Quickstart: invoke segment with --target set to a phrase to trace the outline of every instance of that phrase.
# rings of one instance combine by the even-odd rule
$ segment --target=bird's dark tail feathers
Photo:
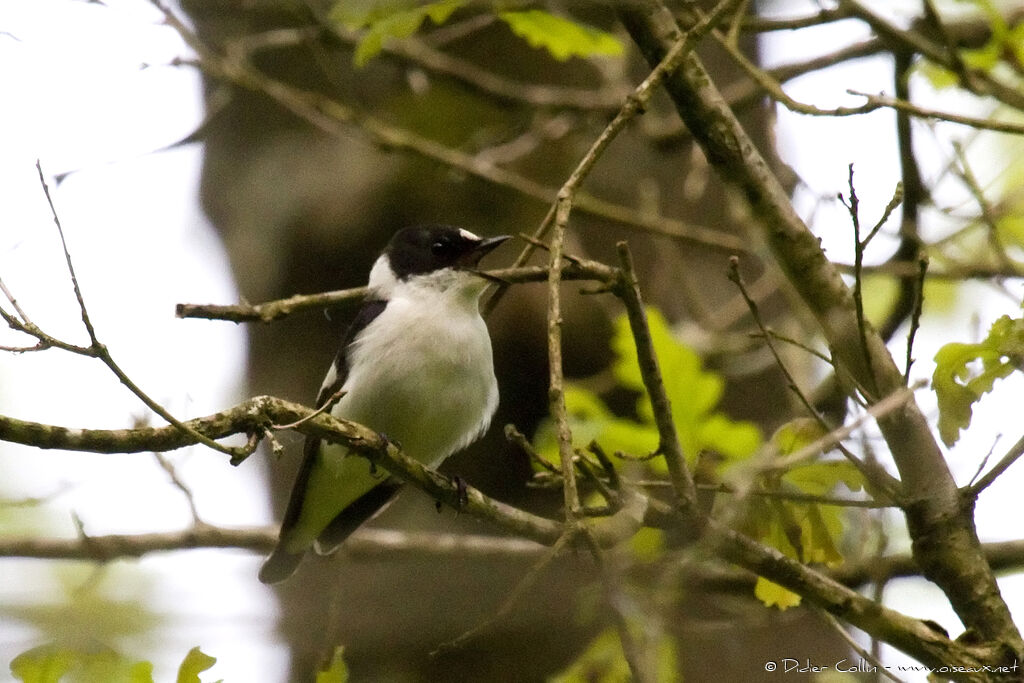
[[[279,583],[292,575],[305,555],[305,551],[296,553],[287,553],[280,544],[262,565],[258,576],[261,583],[268,584]]]
[[[319,535],[313,548],[319,555],[329,555],[336,551],[343,541],[364,523],[372,519],[386,509],[395,498],[402,486],[402,482],[394,477],[388,477],[343,509]]]

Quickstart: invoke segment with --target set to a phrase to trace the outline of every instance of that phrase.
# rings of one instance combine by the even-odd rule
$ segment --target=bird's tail
[[[268,584],[279,583],[292,575],[305,555],[305,551],[294,553],[287,552],[281,543],[262,565],[258,576],[261,583]]]
[[[386,509],[395,498],[402,486],[402,482],[394,477],[388,477],[341,510],[338,514],[318,536],[314,546],[315,551],[321,555],[329,555],[336,551],[343,541],[364,523],[372,519]]]

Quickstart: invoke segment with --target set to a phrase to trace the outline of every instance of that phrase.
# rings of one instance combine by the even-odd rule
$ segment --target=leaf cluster
[[[729,417],[719,407],[726,383],[720,374],[704,368],[699,354],[676,338],[662,313],[649,307],[647,315],[653,343],[672,408],[672,416],[684,451],[705,482],[733,482],[733,491],[750,485],[757,495],[749,496],[740,526],[745,533],[799,561],[836,566],[844,560],[839,549],[845,526],[845,509],[798,498],[802,495],[825,497],[841,486],[852,492],[864,489],[863,475],[848,461],[842,460],[800,462],[776,469],[772,463],[796,452],[823,436],[826,430],[814,419],[797,419],[780,427],[766,445],[757,425]],[[611,344],[615,355],[611,371],[617,387],[636,393],[634,410],[627,416],[618,415],[600,395],[576,382],[566,387],[565,398],[576,449],[579,453],[590,443],[630,461],[642,461],[646,476],[662,476],[667,472],[663,458],[655,458],[659,437],[650,400],[644,389],[634,344],[625,315],[617,318]],[[783,608],[799,604],[800,597],[767,580],[758,579],[755,595],[767,605]],[[660,534],[647,529],[631,545],[638,561],[654,561],[665,549]],[[553,460],[559,456],[554,424],[549,421],[538,430],[534,445],[541,457]],[[773,459],[766,465],[759,465],[766,457]],[[783,498],[794,493],[792,501]]]
[[[449,21],[456,12],[470,5],[470,0],[441,0],[424,4],[409,0],[376,0],[354,3],[344,0],[334,4],[329,16],[332,21],[350,30],[361,30],[362,34],[354,55],[354,64],[362,67],[379,54],[387,40],[408,38],[417,33],[428,19],[435,25],[441,25]],[[547,50],[551,56],[560,61],[565,61],[573,57],[618,56],[624,52],[624,46],[615,36],[593,27],[541,9],[531,9],[516,11],[501,9],[504,3],[494,2],[486,10],[508,26],[512,33],[524,40],[534,48]]]
[[[53,644],[48,644],[31,649],[17,656],[10,664],[11,671],[16,679],[25,683],[56,683],[61,680],[77,683],[153,683],[153,663],[144,660],[138,661],[108,648],[100,647],[93,649],[76,648]],[[177,683],[200,683],[199,674],[213,666],[217,660],[201,651],[199,647],[194,647],[186,655],[179,667],[176,679]]]
[[[1013,318],[1004,315],[994,322],[985,339],[977,343],[952,342],[943,346],[935,356],[936,367],[933,374],[932,383],[938,399],[940,436],[947,446],[953,446],[958,440],[962,431],[970,425],[974,405],[985,394],[992,391],[996,380],[1005,378],[1016,370],[1024,370],[1024,318]]]

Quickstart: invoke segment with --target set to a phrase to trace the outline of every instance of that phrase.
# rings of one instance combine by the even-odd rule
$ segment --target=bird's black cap
[[[395,276],[403,280],[413,275],[429,273],[446,268],[473,268],[483,256],[510,237],[505,236],[483,239],[466,230],[446,225],[424,225],[400,229],[392,238],[385,251]]]

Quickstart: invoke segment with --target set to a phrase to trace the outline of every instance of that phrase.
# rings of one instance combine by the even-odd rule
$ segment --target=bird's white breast
[[[433,467],[445,458],[475,440],[488,426],[499,401],[490,338],[484,322],[478,311],[478,290],[455,286],[442,290],[397,286],[382,313],[357,336],[349,355],[349,374],[344,387],[348,392],[332,411],[335,415],[367,425],[399,443],[408,454]]]

